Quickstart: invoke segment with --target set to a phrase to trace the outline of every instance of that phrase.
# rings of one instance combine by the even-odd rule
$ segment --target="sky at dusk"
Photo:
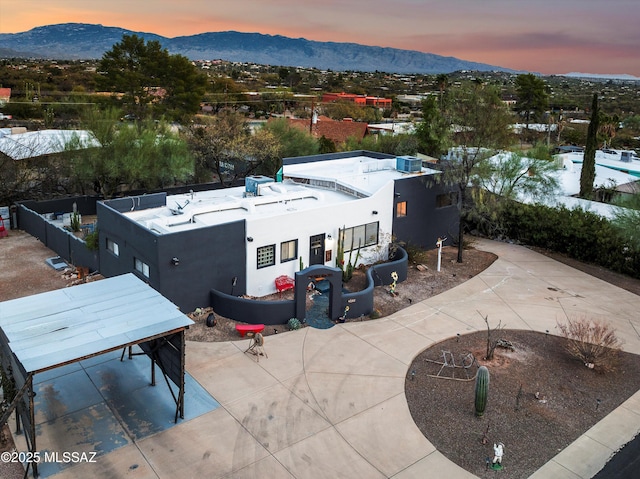
[[[0,33],[18,33],[39,26],[68,22],[91,23],[120,27],[138,32],[148,32],[170,37],[231,30],[269,34],[320,41],[348,42],[420,51],[519,70],[552,74],[575,72],[606,74],[629,74],[640,77],[640,0],[366,0],[36,0],[2,1],[0,5]]]

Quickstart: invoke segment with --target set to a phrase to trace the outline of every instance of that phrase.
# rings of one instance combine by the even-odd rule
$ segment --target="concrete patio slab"
[[[284,383],[294,394],[324,417],[332,424],[336,424],[403,392],[404,390],[405,373],[398,377],[364,375],[352,374],[314,373],[310,372]]]
[[[332,428],[323,431],[275,454],[276,458],[298,479],[324,479],[347,478],[365,478],[370,479],[385,478],[384,474],[378,470],[355,450],[351,446],[342,436],[339,432]]]
[[[387,400],[348,419],[337,425],[337,429],[349,444],[387,477],[391,477],[405,468],[407,464],[414,464],[437,449],[428,441],[417,427],[397,429],[397,424],[410,424],[412,420],[404,394],[400,394]],[[402,448],[390,447],[390,444],[404,444]]]
[[[419,461],[415,463],[407,465],[405,469],[392,476],[393,479],[402,479],[425,478],[436,477],[450,479],[473,479],[477,477],[453,463],[441,453],[436,450]]]
[[[137,446],[132,444],[118,449],[107,455],[100,458],[94,462],[90,463],[81,463],[73,465],[69,468],[55,475],[55,479],[61,479],[92,478],[101,479],[114,478],[139,479],[159,479],[159,477],[149,464]]]
[[[237,421],[225,410],[221,408],[198,418],[199,420],[186,422],[164,432],[138,442],[138,446],[150,465],[162,478],[195,477],[220,478],[231,472],[241,469],[268,456],[269,452]]]
[[[259,442],[272,453],[281,450],[322,430],[330,427],[330,423],[322,416],[315,411],[283,385],[278,384],[270,388],[231,403],[226,407],[230,414]]]

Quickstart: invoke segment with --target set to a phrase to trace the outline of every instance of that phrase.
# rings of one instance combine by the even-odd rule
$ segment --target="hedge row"
[[[528,205],[512,202],[501,211],[504,230],[507,236],[524,244],[540,247],[564,254],[581,261],[599,265],[613,271],[640,278],[640,251],[631,247],[612,222],[596,214],[580,209],[556,208],[538,205]]]

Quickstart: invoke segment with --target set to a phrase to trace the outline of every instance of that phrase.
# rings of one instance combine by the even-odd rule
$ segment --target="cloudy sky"
[[[422,51],[510,68],[547,74],[577,72],[640,75],[640,0],[306,0],[32,0],[10,1],[1,0],[0,5],[0,33],[17,33],[42,25],[71,22],[94,23],[120,27],[139,32],[150,32],[169,37],[228,30],[274,34],[320,41],[350,42]]]

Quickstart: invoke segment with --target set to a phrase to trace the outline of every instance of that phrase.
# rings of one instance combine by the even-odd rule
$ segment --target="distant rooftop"
[[[3,129],[0,133],[0,152],[14,160],[20,160],[58,153],[65,151],[72,141],[75,148],[82,148],[97,147],[101,145],[91,132],[84,130],[42,130],[30,132],[11,134],[11,129]]]

